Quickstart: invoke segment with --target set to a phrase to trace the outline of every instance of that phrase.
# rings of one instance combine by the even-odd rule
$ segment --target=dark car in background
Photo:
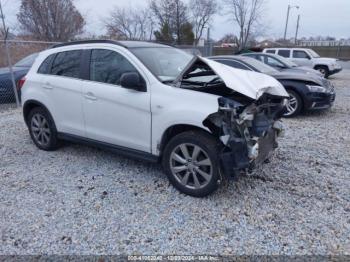
[[[315,74],[319,76],[319,77],[323,77],[323,75],[318,71],[308,67],[302,66],[300,66],[289,60],[281,56],[275,54],[263,53],[246,53],[241,55],[253,58],[258,60],[259,61],[272,67],[279,71],[285,72],[287,71],[292,73],[311,74]]]
[[[12,82],[10,70],[8,67],[4,67],[6,68],[0,68],[0,103],[8,103],[15,102],[15,97]],[[13,66],[13,71],[16,85],[21,78],[26,75],[38,55],[38,53],[34,53],[24,58],[18,62]]]
[[[284,115],[286,117],[290,117],[295,116],[304,110],[319,109],[326,109],[331,107],[335,100],[335,94],[334,87],[330,81],[322,77],[319,77],[314,74],[303,74],[287,71],[281,72],[255,59],[245,56],[214,56],[209,58],[213,60],[238,69],[254,71],[270,75],[278,80],[285,88],[290,96]]]

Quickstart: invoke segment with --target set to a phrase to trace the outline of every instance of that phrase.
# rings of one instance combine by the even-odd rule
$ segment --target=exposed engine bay
[[[211,94],[219,96],[218,101],[218,111],[210,115],[203,121],[203,125],[209,129],[213,135],[219,138],[225,147],[220,155],[223,169],[225,173],[230,174],[243,170],[251,169],[267,160],[278,146],[277,141],[277,137],[281,135],[283,131],[283,126],[280,120],[284,110],[287,100],[282,90],[281,95],[275,95],[265,92],[260,95],[258,99],[254,99],[235,90],[227,86],[227,84],[205,61],[197,60],[186,69],[177,83],[178,87]]]

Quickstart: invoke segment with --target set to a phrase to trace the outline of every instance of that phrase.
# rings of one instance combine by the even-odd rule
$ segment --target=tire
[[[290,97],[286,106],[285,112],[284,112],[283,116],[287,118],[293,117],[299,114],[302,110],[303,105],[302,102],[300,95],[295,92],[291,90],[287,90],[288,93]],[[291,103],[292,101],[292,105]]]
[[[162,159],[162,164],[166,174],[173,186],[183,193],[195,197],[204,197],[212,193],[217,190],[223,178],[221,174],[220,161],[219,157],[222,146],[221,142],[217,140],[212,136],[201,131],[188,131],[175,136],[169,142],[165,147]]]
[[[57,137],[57,130],[54,122],[50,114],[44,108],[40,107],[34,107],[28,115],[27,120],[30,135],[35,145],[40,149],[46,151],[51,151],[55,150],[59,147],[59,143]]]
[[[326,78],[330,77],[329,76],[329,70],[327,66],[317,66],[316,65],[315,70],[317,70]]]

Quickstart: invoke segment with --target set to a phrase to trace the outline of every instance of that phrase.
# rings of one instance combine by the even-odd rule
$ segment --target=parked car
[[[288,72],[280,72],[269,66],[252,58],[244,56],[216,56],[210,58],[215,61],[240,69],[258,72],[270,75],[277,79],[286,89],[290,97],[288,101],[284,115],[286,117],[292,117],[298,115],[302,110],[321,109],[326,109],[331,107],[335,100],[335,92],[334,87],[330,81],[322,77],[322,78],[315,75],[311,75]]]
[[[6,68],[0,68],[0,102],[14,102],[15,98],[12,81],[11,77],[10,70],[7,66]],[[26,75],[33,63],[38,54],[34,53],[24,58],[18,62],[13,66],[13,71],[16,85],[18,82],[22,77]]]
[[[241,55],[253,58],[276,69],[276,70],[284,72],[298,73],[305,74],[314,74],[323,77],[322,73],[316,70],[309,67],[301,66],[299,66],[293,62],[281,56],[273,54],[265,53],[245,53]]]
[[[270,76],[247,71],[237,70],[208,59],[194,56],[175,48],[159,44],[140,42],[96,40],[61,44],[41,53],[23,81],[22,89],[23,114],[32,139],[38,148],[44,150],[53,150],[57,148],[60,140],[65,140],[89,144],[119,152],[126,155],[155,162],[161,162],[170,181],[177,189],[186,194],[198,197],[206,196],[216,190],[224,177],[261,164],[270,157],[277,145],[276,140],[282,129],[279,119],[288,98],[288,94],[280,83]]]
[[[314,69],[320,71],[325,78],[327,78],[331,75],[336,74],[342,70],[341,64],[337,63],[338,60],[333,58],[324,58],[311,49],[303,48],[267,48],[263,50],[263,53],[276,54],[286,58],[297,64],[301,66],[306,66]]]

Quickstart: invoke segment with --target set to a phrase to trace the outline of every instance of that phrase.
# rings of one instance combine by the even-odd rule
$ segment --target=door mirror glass
[[[128,72],[122,74],[120,80],[120,85],[125,88],[143,92],[146,92],[146,86],[143,80],[138,73],[134,72]]]

